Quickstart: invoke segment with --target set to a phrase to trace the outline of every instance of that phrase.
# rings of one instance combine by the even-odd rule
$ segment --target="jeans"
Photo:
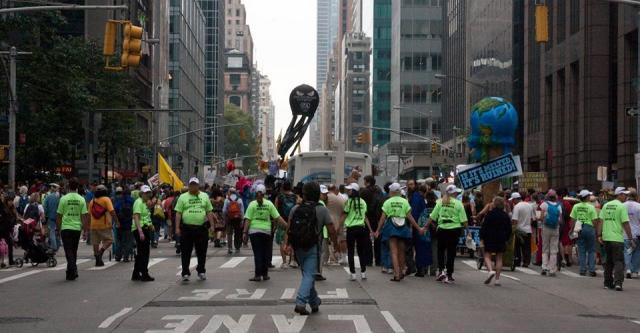
[[[115,251],[114,253],[116,258],[127,258],[131,256],[133,248],[134,242],[133,238],[133,234],[129,226],[129,228],[114,229],[115,231],[114,244],[117,242],[118,246],[115,247]]]
[[[57,237],[57,228],[56,221],[54,220],[49,220],[47,221],[47,225],[49,232],[49,237],[48,242],[49,248],[54,250],[55,251],[59,250],[60,243]]]
[[[413,241],[415,249],[415,264],[418,271],[425,271],[428,266],[432,264],[431,243],[430,239],[429,242],[424,236],[420,236],[416,231],[413,236]]]
[[[529,266],[531,262],[531,233],[525,233],[520,231],[516,231],[515,237],[514,260],[516,260],[516,266],[520,266],[520,264],[525,267]]]
[[[272,239],[270,235],[264,233],[258,232],[249,235],[250,240],[254,256],[255,273],[255,277],[264,277],[268,276],[268,272],[269,264],[271,258],[272,248]]]
[[[318,272],[321,276],[323,271],[323,266],[327,264],[330,254],[329,243],[329,239],[324,239],[324,237],[321,243],[321,256],[320,254],[321,259],[318,264]]]
[[[559,228],[549,228],[543,225],[542,232],[542,269],[554,274],[557,270],[557,257],[559,249],[558,247],[559,239]]]
[[[190,275],[189,267],[193,249],[195,246],[195,250],[197,258],[197,265],[196,269],[197,273],[205,273],[206,255],[208,244],[208,229],[204,226],[195,226],[183,224],[181,230],[181,234],[182,238],[181,243],[181,249],[182,275]]]
[[[389,240],[387,239],[388,240],[381,241],[381,264],[383,268],[390,269],[392,268],[392,262],[390,253]]]
[[[242,222],[239,218],[235,220],[228,220],[226,225],[227,243],[228,249],[231,250],[233,245],[237,251],[240,249],[242,244]]]
[[[361,272],[366,272],[366,266],[369,261],[368,256],[371,252],[371,243],[369,238],[369,234],[366,227],[362,226],[357,226],[353,227],[347,228],[347,240],[348,260],[350,272],[354,275],[355,271],[355,261],[354,263],[355,248],[357,245],[357,251],[359,258]]]
[[[615,285],[622,285],[624,278],[624,243],[618,242],[604,241],[604,248],[606,255],[606,261],[604,267],[604,285],[607,287],[612,287]]]
[[[592,226],[587,224],[583,224],[577,241],[578,251],[578,255],[580,270],[581,273],[590,272],[595,272],[595,246],[596,242],[595,233],[595,228]]]
[[[73,274],[77,273],[77,268],[76,264],[78,247],[81,234],[81,231],[71,230],[61,230],[61,237],[67,263],[67,274]]]
[[[296,249],[295,252],[302,274],[302,278],[296,299],[296,305],[300,305],[304,306],[309,303],[312,306],[318,306],[320,303],[320,299],[315,288],[315,276],[317,272],[319,254],[318,245],[314,245],[309,250]]]
[[[151,238],[152,234],[149,228],[143,228],[144,240],[140,239],[138,230],[133,231],[135,240],[136,240],[137,250],[134,267],[133,275],[143,277],[148,276],[148,266],[150,254],[150,246]]]
[[[628,252],[631,247],[631,240],[625,240],[624,256],[625,260],[625,264],[626,270],[630,271],[633,273],[638,273],[640,269],[640,237],[636,237],[636,244],[637,244],[636,248],[629,253]]]
[[[457,247],[462,230],[461,228],[456,228],[452,229],[438,229],[438,245],[437,256],[438,260],[437,264],[440,272],[443,272],[446,264],[447,274],[448,276],[452,276],[454,269],[454,265],[457,249]],[[446,262],[445,259],[445,254],[446,256]]]

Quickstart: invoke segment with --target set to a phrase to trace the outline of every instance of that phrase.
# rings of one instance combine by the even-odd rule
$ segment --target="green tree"
[[[255,155],[258,144],[257,138],[254,134],[253,119],[250,115],[244,112],[236,106],[231,104],[226,104],[224,114],[225,124],[243,124],[240,126],[225,127],[224,131],[225,135],[224,156],[230,158],[237,156]],[[249,174],[257,172],[257,158],[252,156],[243,159],[243,170]]]

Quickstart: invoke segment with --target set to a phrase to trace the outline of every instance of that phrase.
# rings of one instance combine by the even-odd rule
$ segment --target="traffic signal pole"
[[[16,117],[17,101],[16,78],[16,65],[17,51],[15,46],[12,46],[9,51],[10,65],[10,95],[9,118],[9,163],[8,178],[10,189],[15,190],[16,150]]]

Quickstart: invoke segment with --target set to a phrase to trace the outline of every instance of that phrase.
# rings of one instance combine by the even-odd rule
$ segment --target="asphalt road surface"
[[[79,280],[65,281],[65,261],[62,250],[58,252],[58,267],[30,267],[0,269],[0,332],[144,332],[149,333],[172,332],[261,332],[338,332],[342,333],[389,332],[582,332],[640,332],[640,280],[626,280],[623,292],[603,290],[602,274],[595,278],[578,276],[575,267],[564,269],[555,277],[540,277],[538,267],[508,272],[502,278],[502,287],[483,285],[486,272],[475,269],[475,261],[460,257],[456,263],[456,284],[444,285],[431,278],[409,277],[399,283],[389,282],[391,276],[382,274],[378,268],[369,268],[367,281],[350,282],[344,267],[332,266],[324,269],[328,280],[316,284],[323,301],[319,314],[308,316],[293,316],[295,293],[301,275],[297,269],[273,269],[270,281],[256,283],[247,280],[253,275],[253,260],[250,249],[245,249],[238,255],[228,256],[225,249],[208,248],[207,281],[197,281],[195,271],[190,282],[180,282],[180,260],[169,243],[161,243],[159,249],[152,249],[150,273],[157,279],[154,283],[131,282],[132,263],[107,262],[105,267],[95,268],[90,248],[82,243],[80,249]],[[279,267],[278,257],[273,262]],[[195,257],[190,267],[195,268]]]

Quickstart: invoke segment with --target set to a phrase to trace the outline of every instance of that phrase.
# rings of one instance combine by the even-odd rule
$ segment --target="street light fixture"
[[[465,77],[453,76],[439,73],[434,75],[434,78],[441,80],[450,79],[460,80],[466,82],[479,88],[483,90],[485,94],[488,92],[489,88],[487,85],[483,84],[464,78]]]
[[[429,110],[429,114],[417,110],[409,107],[399,106],[401,105],[395,105],[391,108],[394,110],[402,110],[402,109],[411,111],[417,114],[419,114],[425,117],[427,117],[428,121],[429,135],[431,137],[433,137],[433,126],[432,117],[433,111]]]

